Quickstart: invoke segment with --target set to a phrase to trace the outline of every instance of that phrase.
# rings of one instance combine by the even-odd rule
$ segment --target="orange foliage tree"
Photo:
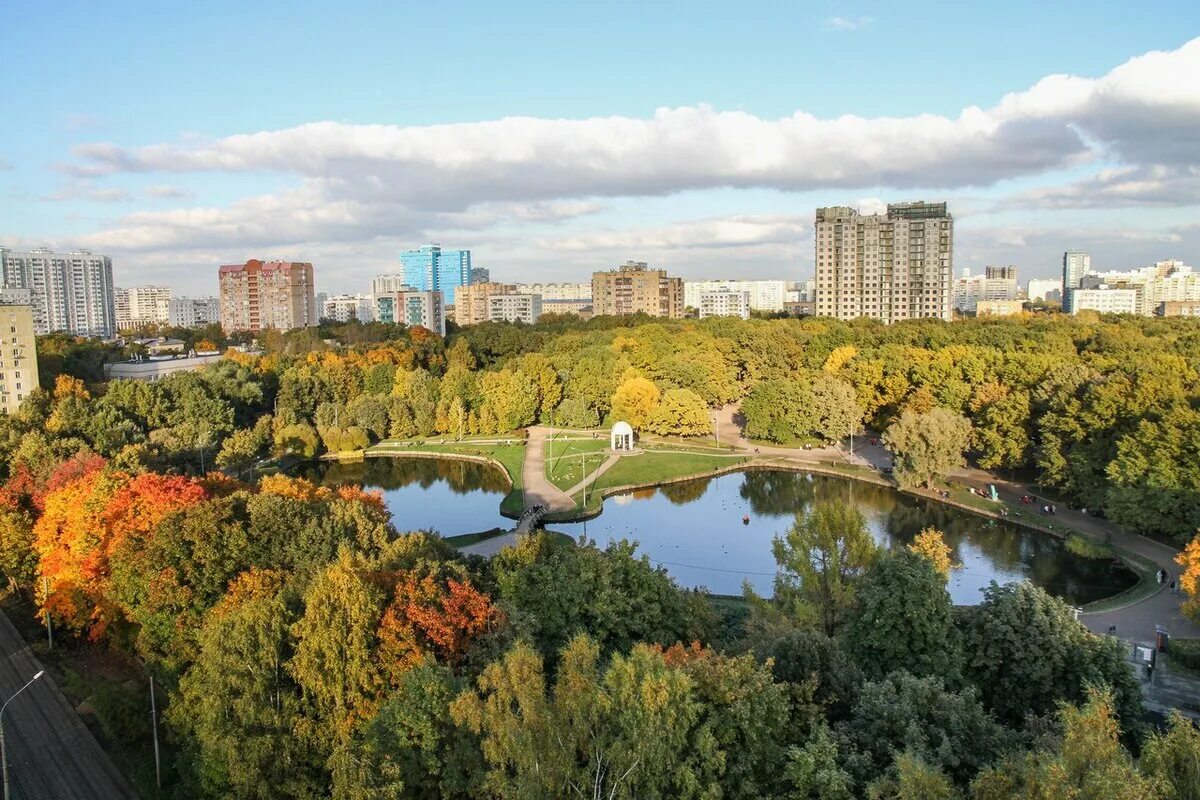
[[[1185,614],[1193,620],[1200,621],[1200,533],[1191,540],[1182,552],[1177,555],[1176,562],[1184,568],[1179,579],[1180,588],[1185,592],[1188,597],[1182,607]]]
[[[49,581],[49,593],[43,603],[43,612],[52,614],[76,629],[89,629],[93,638],[99,638],[117,613],[108,597],[109,559],[115,548],[129,536],[149,536],[162,519],[172,512],[200,502],[209,495],[199,481],[189,478],[148,473],[132,477],[123,472],[95,470],[46,494],[43,512],[34,527],[35,548],[39,559],[39,574]]]
[[[382,618],[379,632],[380,654],[386,668],[394,681],[409,668],[419,664],[428,653],[453,667],[461,664],[471,643],[480,635],[492,629],[503,621],[503,612],[493,604],[489,595],[476,589],[468,579],[449,578],[442,580],[429,575],[419,576],[416,571],[405,571],[397,576],[393,598]]]

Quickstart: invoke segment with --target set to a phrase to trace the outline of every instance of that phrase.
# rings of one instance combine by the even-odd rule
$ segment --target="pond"
[[[1107,559],[1085,559],[1066,550],[1060,539],[881,487],[833,477],[772,470],[727,474],[607,498],[602,515],[591,521],[551,526],[577,538],[583,534],[602,546],[621,537],[638,541],[642,553],[666,569],[683,586],[702,587],[719,594],[740,594],[743,580],[748,580],[757,592],[770,596],[775,569],[770,542],[789,528],[796,512],[819,500],[838,499],[853,503],[862,512],[875,539],[886,546],[905,545],[925,526],[941,529],[959,567],[952,574],[949,589],[955,604],[974,604],[992,580],[1002,583],[1026,579],[1070,603],[1079,605],[1115,594],[1137,582],[1133,573]],[[327,484],[355,483],[382,489],[398,530],[433,528],[448,536],[510,525],[497,511],[508,486],[496,469],[475,463],[418,459],[381,458],[353,464],[323,463],[306,465],[302,475]]]

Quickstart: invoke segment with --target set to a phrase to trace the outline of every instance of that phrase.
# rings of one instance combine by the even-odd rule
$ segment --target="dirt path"
[[[544,505],[553,512],[570,510],[576,507],[572,497],[551,483],[545,475],[545,443],[550,431],[547,427],[537,426],[528,429],[522,472],[524,507],[528,509],[538,505]]]

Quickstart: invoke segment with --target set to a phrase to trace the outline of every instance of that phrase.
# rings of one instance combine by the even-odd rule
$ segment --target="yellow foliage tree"
[[[1179,579],[1179,585],[1187,596],[1182,608],[1185,614],[1193,620],[1200,621],[1200,533],[1176,556],[1176,561],[1183,569]]]
[[[930,526],[920,531],[908,547],[910,551],[927,559],[942,576],[948,579],[950,572],[956,565],[952,562],[950,547],[945,543],[943,532]]]
[[[659,402],[661,394],[657,386],[650,380],[640,377],[624,380],[613,394],[611,405],[612,415],[615,420],[626,420],[636,429],[643,429]]]
[[[823,371],[830,373],[835,373],[852,360],[858,353],[857,349],[852,345],[844,345],[834,349],[827,358],[822,367]]]

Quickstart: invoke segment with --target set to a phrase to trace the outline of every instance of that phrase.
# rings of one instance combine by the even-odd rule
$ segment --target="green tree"
[[[812,405],[815,419],[812,432],[825,441],[834,442],[859,430],[862,416],[853,387],[838,378],[822,372],[813,376],[811,390]]]
[[[1200,731],[1194,723],[1178,711],[1173,711],[1170,715],[1167,732],[1153,732],[1144,743],[1138,765],[1141,772],[1152,780],[1157,782],[1163,800],[1200,800]]]
[[[963,454],[970,442],[971,430],[970,422],[959,415],[942,408],[935,408],[926,413],[905,412],[884,433],[884,443],[893,454],[895,477],[902,487],[932,486],[935,479],[943,477],[964,464]]]
[[[793,526],[785,536],[775,538],[773,544],[774,557],[779,568],[775,581],[774,594],[776,603],[795,619],[811,623],[831,637],[844,624],[855,605],[856,587],[865,571],[874,563],[878,555],[878,548],[867,529],[865,519],[855,506],[834,502],[823,502],[797,514]]]
[[[822,724],[815,729],[807,742],[800,746],[790,748],[784,772],[784,778],[788,786],[786,800],[851,800],[855,797],[852,791],[853,780],[840,765],[837,743],[828,727]]]
[[[858,590],[858,611],[846,629],[847,647],[868,676],[878,678],[895,670],[904,670],[917,676],[932,675],[951,681],[956,681],[961,671],[962,653],[959,634],[954,624],[953,607],[944,579],[927,559],[906,550],[900,550],[884,557],[868,571]]]
[[[687,436],[703,436],[710,432],[711,426],[708,410],[700,396],[688,389],[668,389],[662,396],[647,420],[645,428],[650,432],[662,435]]]
[[[480,380],[480,391],[486,408],[494,415],[497,422],[496,432],[506,432],[525,427],[533,423],[536,419],[538,398],[536,388],[532,380],[525,374],[517,371],[503,370],[499,372],[484,373]]]
[[[1029,714],[1044,714],[1054,711],[1059,702],[1084,702],[1089,686],[1106,685],[1112,689],[1121,719],[1129,726],[1135,726],[1141,711],[1140,691],[1116,639],[1094,635],[1078,622],[1068,605],[1026,582],[1001,586],[993,583],[985,592],[981,604],[967,608],[960,619],[965,657],[964,675],[979,688],[988,707],[1001,719],[1017,725]]]
[[[792,380],[767,380],[753,386],[741,406],[741,412],[746,420],[746,435],[751,438],[786,443],[813,430],[817,423],[811,392],[804,385]]]

